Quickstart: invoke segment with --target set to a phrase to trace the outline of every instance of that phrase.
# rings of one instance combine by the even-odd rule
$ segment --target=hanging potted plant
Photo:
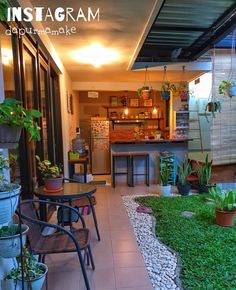
[[[199,193],[207,193],[208,191],[208,187],[211,176],[212,168],[212,159],[210,162],[208,159],[208,155],[206,155],[205,161],[206,162],[200,165],[198,162],[197,170],[197,174],[199,182]]]
[[[28,225],[22,224],[21,226],[18,224],[11,224],[13,225],[4,226],[0,228],[0,256],[4,258],[13,258],[18,256],[21,252],[20,231],[22,234],[22,240],[23,246],[26,242],[26,235],[29,229]]]
[[[162,84],[161,96],[163,100],[167,101],[170,99],[171,91],[172,93],[176,92],[176,89],[175,85],[168,82],[166,82]]]
[[[207,103],[205,111],[207,112],[207,111],[212,113],[212,117],[216,118],[215,117],[215,112],[221,112],[221,102],[219,101],[210,101],[212,102],[208,102],[208,105]]]
[[[188,195],[191,187],[190,183],[187,180],[187,178],[192,172],[191,164],[189,162],[187,158],[186,157],[180,166],[178,166],[178,179],[177,186],[179,194],[184,195]]]
[[[4,169],[9,169],[9,163],[8,159],[4,157],[2,153],[0,153],[0,224],[3,224],[8,223],[11,221],[17,207],[21,187],[19,184],[9,183],[4,177]]]
[[[232,97],[236,96],[236,82],[234,81],[227,81],[223,80],[220,84],[218,90],[219,94],[223,94],[231,98]]]
[[[143,98],[145,100],[149,99],[151,96],[152,88],[151,88],[148,86],[144,86],[140,88],[136,91],[138,92],[138,96]]]
[[[235,190],[224,191],[217,187],[215,188],[213,187],[209,189],[210,199],[208,199],[208,203],[212,204],[215,206],[216,218],[216,224],[222,226],[227,227],[232,226],[234,225],[234,221],[236,209],[236,190],[234,189]]]
[[[37,260],[34,256],[30,255],[29,251],[24,247],[22,252],[23,256],[23,262],[24,284],[24,289],[27,290],[41,290],[43,286],[48,269],[47,265],[39,262]],[[22,290],[22,273],[21,258],[19,255],[17,258],[17,266],[14,267],[9,274],[5,276],[4,280],[14,280],[15,286],[16,287],[20,287],[16,289]]]
[[[58,191],[60,191],[62,188],[63,178],[61,172],[61,167],[56,165],[52,165],[50,161],[49,160],[45,160],[41,161],[39,156],[36,156],[36,158],[38,162],[38,168],[42,175],[44,179],[45,186],[45,190],[53,192]]]
[[[170,196],[171,190],[171,186],[169,180],[171,173],[171,169],[167,166],[169,165],[165,165],[164,167],[163,165],[162,171],[160,173],[160,177],[159,192],[161,196]]]
[[[177,90],[178,92],[178,94],[181,100],[181,102],[185,102],[188,101],[189,97],[189,92],[188,83],[183,81],[184,82],[180,82]]]
[[[38,110],[33,109],[29,110],[24,109],[18,100],[10,98],[6,98],[0,105],[0,148],[15,148],[19,141],[22,128],[25,128],[29,133],[30,141],[34,140],[39,141],[40,139],[40,128],[33,118],[40,118],[41,114]]]

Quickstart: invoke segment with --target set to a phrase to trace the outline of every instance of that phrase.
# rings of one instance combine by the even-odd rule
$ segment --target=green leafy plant
[[[49,160],[45,160],[41,161],[39,156],[37,155],[36,154],[36,158],[38,162],[38,168],[41,173],[42,174],[44,178],[56,178],[61,177],[60,175],[61,171],[61,167],[57,165],[52,165],[50,161]]]
[[[219,95],[220,94],[224,94],[229,95],[229,87],[231,86],[235,86],[236,84],[236,82],[234,81],[227,81],[223,80],[220,84],[218,88]]]
[[[37,259],[29,253],[28,249],[25,247],[23,247],[23,262],[24,278],[28,281],[38,278],[43,275],[45,271],[42,267],[42,265],[38,263]],[[4,279],[7,280],[12,279],[16,281],[18,279],[22,279],[21,256],[16,257],[18,266],[14,268],[13,267],[10,273],[6,275]]]
[[[142,92],[145,91],[149,91],[152,89],[148,86],[144,86],[142,87],[137,90],[139,98],[140,97],[142,96]]]
[[[186,156],[184,160],[183,160],[182,164],[178,166],[178,180],[182,185],[183,183],[183,185],[187,183],[187,178],[193,171],[190,163],[187,158]]]
[[[5,169],[9,169],[9,163],[8,159],[4,157],[2,153],[0,153],[0,192],[2,192],[7,191],[11,189],[11,186],[7,180],[5,179],[3,170]]]
[[[8,0],[1,0],[0,3],[0,21],[6,21],[7,19],[7,8],[10,7]]]
[[[173,93],[177,91],[176,86],[174,84],[167,82],[166,82],[162,84],[162,92],[167,92],[165,91],[173,92]]]
[[[197,166],[197,173],[199,181],[199,184],[204,185],[208,185],[211,177],[212,167],[212,159],[210,162],[208,159],[208,155],[207,153],[204,163],[200,165],[198,162]]]
[[[19,234],[20,232],[20,226],[18,224],[14,224],[12,225],[4,226],[0,228],[0,238],[7,237]]]
[[[164,165],[160,173],[160,185],[165,186],[171,185],[170,184],[169,179],[171,174],[171,170],[168,165]]]
[[[23,127],[29,132],[30,136],[30,141],[35,140],[39,141],[40,139],[40,128],[37,123],[38,122],[34,121],[35,118],[39,118],[41,117],[41,113],[37,110],[34,109],[30,110],[26,110],[17,99],[7,98],[0,104],[0,124],[6,124],[10,126],[21,127]]]
[[[210,204],[213,204],[216,208],[221,210],[222,211],[227,211],[227,212],[236,210],[236,189],[227,191],[225,191],[221,190],[218,186],[216,187],[212,187],[209,189],[209,193],[210,197],[208,200],[209,205]]]

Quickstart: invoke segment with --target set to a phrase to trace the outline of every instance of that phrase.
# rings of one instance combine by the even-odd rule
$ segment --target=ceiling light
[[[101,66],[102,65],[111,63],[119,60],[120,57],[118,52],[114,49],[105,47],[99,44],[93,44],[87,47],[84,47],[78,50],[74,53],[76,60],[82,63],[86,64],[90,64],[97,68]]]

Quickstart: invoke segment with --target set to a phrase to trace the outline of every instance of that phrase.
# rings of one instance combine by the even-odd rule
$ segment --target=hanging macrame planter
[[[188,82],[185,81],[185,66],[183,66],[183,81],[179,83],[178,89],[176,90],[178,90],[178,94],[181,100],[181,102],[187,102],[189,98],[189,93]]]
[[[235,43],[236,33],[236,29],[235,29],[232,34],[232,38],[231,55],[231,67],[229,75],[228,80],[223,80],[220,84],[218,90],[219,94],[223,94],[231,98],[235,96],[236,96],[236,81],[232,79],[234,77],[236,73],[235,66],[236,57],[235,50]]]
[[[170,84],[172,83],[168,82],[167,77],[167,68],[168,67],[164,66],[164,70],[162,86],[161,94],[162,100],[169,101],[171,95],[171,91],[172,93],[176,92],[176,88],[174,84]]]
[[[152,87],[151,86],[147,86],[146,83],[148,77],[147,72],[148,67],[146,65],[145,70],[145,76],[144,85],[136,91],[138,92],[138,96],[141,98],[143,98],[143,100],[147,100],[150,99],[152,91]]]

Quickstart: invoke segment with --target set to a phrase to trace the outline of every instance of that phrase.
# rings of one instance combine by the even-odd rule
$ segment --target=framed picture
[[[143,101],[144,103],[144,107],[152,107],[152,99],[148,99]]]
[[[117,107],[118,105],[118,97],[116,96],[110,96],[110,106],[113,107]]]
[[[139,99],[130,99],[130,106],[133,107],[138,107],[139,105]]]

